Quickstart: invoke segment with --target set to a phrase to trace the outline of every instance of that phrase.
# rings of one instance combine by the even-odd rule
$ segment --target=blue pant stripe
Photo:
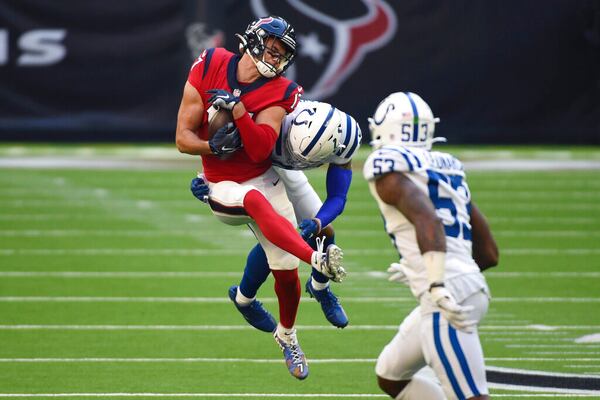
[[[480,396],[480,393],[477,388],[470,370],[465,356],[458,340],[456,331],[450,324],[448,325],[449,331],[449,335],[452,346],[457,358],[459,361],[463,374],[464,374],[470,389],[474,396]]]
[[[463,393],[460,387],[452,370],[451,366],[442,346],[440,335],[440,329],[439,325],[440,313],[435,311],[433,314],[433,319],[434,341],[436,349],[453,389],[457,396],[459,400],[467,400]]]

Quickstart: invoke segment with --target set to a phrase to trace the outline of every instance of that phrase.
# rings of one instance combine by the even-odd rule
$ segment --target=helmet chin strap
[[[248,49],[246,49],[246,53],[250,56],[260,74],[261,75],[266,78],[272,78],[276,76],[277,72],[276,68],[271,65],[263,60],[257,61],[255,58]],[[264,57],[264,52],[263,54],[263,59]]]

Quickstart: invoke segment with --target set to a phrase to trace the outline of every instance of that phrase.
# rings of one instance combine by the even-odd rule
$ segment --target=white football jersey
[[[384,220],[386,230],[392,240],[394,245],[408,267],[407,274],[413,294],[418,297],[428,288],[426,272],[417,241],[415,228],[398,209],[383,202],[376,191],[375,181],[379,176],[392,172],[404,173],[419,188],[428,195],[436,209],[436,213],[443,223],[446,236],[447,253],[446,258],[445,281],[451,280],[461,275],[476,273],[480,277],[475,277],[478,282],[484,280],[477,265],[472,257],[472,247],[470,217],[471,197],[462,163],[451,154],[410,147],[387,145],[370,154],[365,163],[363,173],[369,184],[371,193],[377,202]]]
[[[345,146],[334,153],[333,152],[329,158],[315,162],[301,162],[293,158],[289,150],[285,144],[287,140],[294,118],[305,109],[314,108],[313,101],[302,100],[291,114],[286,115],[282,123],[280,134],[271,156],[274,165],[285,169],[296,170],[302,170],[316,168],[324,164],[330,163],[340,165],[347,164],[358,149],[361,141],[362,135],[360,128],[358,124],[353,117],[339,110],[337,110],[341,115],[341,135],[340,142]]]

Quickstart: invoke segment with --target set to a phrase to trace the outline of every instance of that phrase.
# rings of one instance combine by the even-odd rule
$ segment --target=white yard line
[[[37,278],[44,277],[46,278],[85,279],[158,278],[215,278],[240,277],[242,273],[241,269],[240,271],[110,271],[0,271],[0,277],[7,278]],[[586,279],[593,278],[600,278],[600,272],[578,271],[560,272],[536,271],[538,272],[528,271],[513,272],[487,271],[485,273],[486,277],[501,278],[530,278],[543,279],[566,278]],[[355,277],[379,279],[384,279],[389,277],[382,267],[382,271],[352,271],[350,276]],[[302,274],[308,274],[307,270],[300,273]]]
[[[0,397],[9,398],[29,398],[52,397],[70,398],[71,397],[107,397],[111,398],[122,397],[175,397],[198,398],[225,397],[223,398],[389,398],[389,396],[377,393],[373,394],[288,394],[262,393],[157,393],[153,392],[127,393],[117,392],[115,393],[38,393],[34,394],[18,393],[0,393]],[[576,393],[569,391],[564,391],[560,393],[512,394],[493,394],[494,398],[498,397],[515,398],[550,398],[597,397],[600,395],[595,393],[587,394]],[[496,385],[494,384],[489,387],[501,389],[523,390],[509,388],[505,385]]]
[[[7,237],[59,237],[82,236],[92,236],[109,237],[116,236],[139,237],[181,236],[198,235],[202,233],[196,229],[164,230],[139,230],[117,229],[16,229],[0,230],[0,236]],[[527,230],[523,231],[501,230],[495,230],[493,235],[508,237],[537,237],[541,238],[556,237],[572,237],[576,238],[583,237],[600,237],[600,231],[570,230],[561,231],[541,230]],[[382,228],[377,230],[365,230],[344,232],[343,237],[355,237],[388,236]],[[236,231],[226,230],[217,233],[217,235],[230,237]],[[598,206],[600,209],[600,202]]]
[[[116,296],[112,297],[98,296],[0,296],[0,302],[111,302],[154,303],[229,303],[230,299],[223,297],[132,297]],[[491,301],[498,303],[600,303],[600,298],[591,297],[512,297],[510,298],[498,297]],[[343,300],[347,303],[395,303],[399,302],[404,303],[408,302],[413,304],[416,300],[412,297],[348,297]],[[262,303],[277,303],[277,298],[261,298]]]
[[[0,256],[29,255],[39,255],[48,256],[61,255],[120,256],[192,256],[213,255],[217,256],[226,255],[244,255],[248,253],[249,249],[243,248],[223,249],[204,249],[192,248],[188,249],[174,248],[166,248],[162,249],[150,248],[82,248],[68,249],[64,248],[44,249],[27,249],[5,248],[0,250]],[[545,248],[507,248],[502,250],[503,255],[523,256],[540,255],[549,256],[560,255],[579,256],[600,255],[600,248],[573,248],[567,249]],[[361,256],[380,255],[387,252],[394,253],[391,247],[383,250],[374,248],[352,249],[345,249],[344,254],[352,256]]]
[[[34,394],[20,393],[0,393],[0,398],[27,398],[58,397],[62,398],[81,397],[101,398],[136,397],[175,397],[198,398],[211,398],[215,397],[234,398],[389,398],[389,396],[377,393],[373,394],[289,394],[263,393],[162,393],[150,392],[130,393],[117,392],[113,393],[38,393]],[[562,393],[517,394],[494,394],[493,397],[520,398],[549,398],[596,397],[600,395],[596,394],[582,394],[565,391]],[[506,385],[500,387],[495,385],[491,388],[506,389]],[[515,389],[509,388],[513,390],[521,390]]]
[[[0,358],[0,363],[160,363],[164,362],[173,363],[238,363],[261,364],[269,364],[274,363],[279,364],[283,361],[279,358],[269,359],[245,358],[223,358],[201,357],[175,358],[161,357],[157,358],[147,357],[142,358],[102,357],[58,358],[51,357],[47,358],[35,357],[37,358]],[[565,361],[574,362],[599,362],[600,358],[547,358],[525,357],[486,357],[485,362],[506,361],[516,361],[520,362],[527,361],[561,362]],[[316,359],[311,358],[309,362],[315,364],[336,364],[340,363],[375,364],[376,358],[354,358],[356,359],[344,358]]]
[[[600,344],[576,343],[570,344],[561,344],[563,345],[557,344],[509,344],[503,347],[512,348],[562,348],[581,349],[600,348]]]
[[[532,224],[530,223],[545,224],[561,224],[598,225],[598,218],[592,217],[547,217],[543,216],[537,217],[492,217],[488,218],[493,222],[500,223]],[[4,213],[0,215],[0,220],[20,220],[24,221],[37,220],[71,220],[75,218],[79,220],[96,220],[100,219],[104,220],[107,218],[105,214],[100,214],[88,212],[86,213],[47,213],[25,214],[16,214]],[[374,215],[373,216],[344,214],[344,218],[335,222],[338,224],[350,223],[367,221],[367,222],[376,221],[381,222],[381,217]],[[203,219],[214,221],[214,217],[209,215],[193,214],[189,214],[192,218]],[[117,219],[129,219],[138,220],[136,216],[119,215]],[[198,221],[187,221],[195,223]]]
[[[126,331],[131,330],[142,331],[227,331],[248,330],[255,329],[248,325],[75,325],[69,324],[65,325],[55,324],[17,324],[15,325],[0,325],[0,330],[66,330],[85,331],[89,330]],[[537,331],[529,326],[517,325],[487,326],[483,325],[478,329],[486,335],[496,333],[504,335],[510,335],[514,333],[526,335],[530,335],[534,334],[543,335],[549,334],[554,335],[568,332],[543,332]],[[399,325],[350,325],[344,330],[371,331],[396,331]],[[336,330],[336,328],[330,325],[298,325],[297,328],[304,331]],[[600,326],[556,326],[556,330],[583,330],[600,329]],[[569,352],[529,352],[537,354],[569,354]],[[580,354],[590,354],[588,351]],[[523,345],[523,347],[532,347]],[[571,354],[577,354],[575,351]],[[580,349],[584,347],[579,346]]]
[[[546,392],[546,394],[539,394],[535,395],[531,394],[523,394],[519,395],[513,394],[507,394],[501,395],[495,394],[491,397],[507,397],[511,398],[516,397],[546,397],[550,398],[567,397],[600,397],[600,391],[590,390],[567,389],[557,388],[547,388],[527,386],[492,383],[488,383],[488,388],[493,389],[538,392]]]

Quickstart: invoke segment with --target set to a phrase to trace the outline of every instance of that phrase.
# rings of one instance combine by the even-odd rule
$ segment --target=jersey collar
[[[227,74],[227,78],[228,84],[232,90],[238,89],[242,95],[257,89],[270,81],[270,78],[261,77],[255,81],[249,84],[240,84],[237,79],[237,74],[238,64],[241,57],[238,55],[234,55],[229,61],[228,65]]]

